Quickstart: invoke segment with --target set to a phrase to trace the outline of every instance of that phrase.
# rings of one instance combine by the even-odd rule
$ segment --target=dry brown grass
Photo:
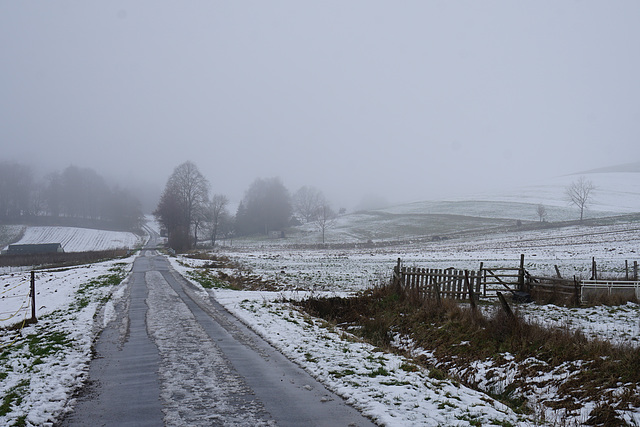
[[[546,403],[548,407],[575,410],[581,401],[601,402],[592,417],[595,421],[612,416],[610,409],[621,409],[640,406],[640,399],[635,392],[640,382],[640,349],[616,346],[601,340],[589,340],[583,334],[563,328],[549,328],[538,324],[525,322],[520,316],[510,317],[501,310],[494,310],[492,315],[485,316],[453,301],[443,300],[441,304],[429,300],[425,301],[399,292],[390,285],[370,290],[352,298],[321,298],[309,299],[298,303],[309,313],[338,324],[356,326],[359,336],[375,345],[393,351],[391,344],[393,334],[400,333],[411,338],[420,347],[434,351],[440,367],[465,368],[473,361],[493,359],[498,365],[503,362],[502,354],[511,353],[519,363],[532,357],[541,362],[535,369],[524,363],[510,388],[527,388],[528,379],[553,370],[566,362],[581,361],[583,369],[576,371],[557,388],[561,399]],[[506,393],[502,398],[514,406],[523,406],[521,401]],[[617,396],[612,390],[618,390]]]

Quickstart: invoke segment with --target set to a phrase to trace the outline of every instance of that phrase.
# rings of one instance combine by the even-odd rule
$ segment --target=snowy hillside
[[[589,215],[594,216],[602,216],[606,214],[619,214],[640,212],[640,172],[592,172],[588,173],[560,176],[543,181],[530,186],[512,190],[503,195],[487,194],[481,197],[486,200],[539,204],[554,208],[564,208],[573,211],[575,217],[575,207],[570,206],[567,201],[566,190],[569,185],[582,177],[592,182],[595,187],[592,201],[589,205]]]
[[[325,243],[360,243],[369,241],[402,240],[456,235],[460,233],[498,231],[522,223],[540,221],[538,206],[543,205],[546,215],[545,220],[549,222],[571,221],[579,219],[579,209],[568,202],[566,192],[569,185],[582,177],[592,182],[596,187],[585,212],[585,219],[615,216],[640,212],[640,172],[592,172],[557,177],[525,187],[498,192],[477,193],[469,196],[440,201],[421,201],[393,206],[373,211],[356,212],[341,216],[330,223],[325,231]],[[321,243],[322,234],[313,223],[290,229],[286,241],[272,241],[268,244]]]
[[[132,249],[142,244],[142,237],[130,232],[111,231],[70,227],[49,227],[37,226],[35,227],[27,227],[23,236],[16,244],[23,244],[48,243],[60,243],[66,252],[98,251],[123,248]]]

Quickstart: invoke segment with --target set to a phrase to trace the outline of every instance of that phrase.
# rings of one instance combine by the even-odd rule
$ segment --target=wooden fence
[[[532,276],[530,283],[527,284],[528,292],[532,294],[535,300],[542,302],[544,301],[574,305],[580,305],[581,282],[575,278],[569,279],[554,277],[548,277]]]
[[[446,269],[431,269],[412,267],[402,267],[400,258],[398,264],[394,269],[393,281],[395,285],[408,294],[424,299],[434,299],[438,300],[443,299],[466,300],[470,300],[470,291],[477,297],[481,292],[481,275],[479,271],[457,270],[452,268]]]
[[[638,282],[638,264],[634,261],[632,273],[634,281],[623,282],[619,281],[609,281],[579,280],[574,278],[532,276],[524,267],[524,255],[521,254],[519,267],[490,267],[481,262],[479,270],[435,269],[411,267],[404,267],[399,258],[393,274],[393,283],[406,293],[427,299],[438,299],[470,300],[470,291],[477,298],[496,298],[500,292],[509,292],[514,298],[524,301],[534,296],[536,300],[557,300],[576,305],[585,302],[594,295],[603,293],[603,289],[610,295],[614,294],[623,295],[640,299],[640,282]],[[596,262],[592,260],[592,276],[597,277]],[[626,277],[629,277],[629,263],[625,261]],[[556,266],[557,276],[560,276],[559,270]]]

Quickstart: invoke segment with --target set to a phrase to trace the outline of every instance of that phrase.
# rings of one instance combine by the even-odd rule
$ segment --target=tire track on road
[[[228,360],[203,329],[183,300],[170,286],[159,271],[149,271],[146,275],[149,292],[148,302],[149,308],[147,319],[150,335],[158,347],[161,360],[159,371],[161,386],[161,396],[166,425],[189,425],[193,426],[228,425],[251,425],[258,426],[275,425],[243,379],[233,368]]]

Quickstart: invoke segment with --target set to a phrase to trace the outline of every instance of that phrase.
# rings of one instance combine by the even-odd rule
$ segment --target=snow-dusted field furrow
[[[98,251],[123,248],[132,249],[141,244],[142,238],[131,232],[110,231],[71,227],[39,227],[27,227],[23,237],[17,244],[60,243],[66,252]]]

